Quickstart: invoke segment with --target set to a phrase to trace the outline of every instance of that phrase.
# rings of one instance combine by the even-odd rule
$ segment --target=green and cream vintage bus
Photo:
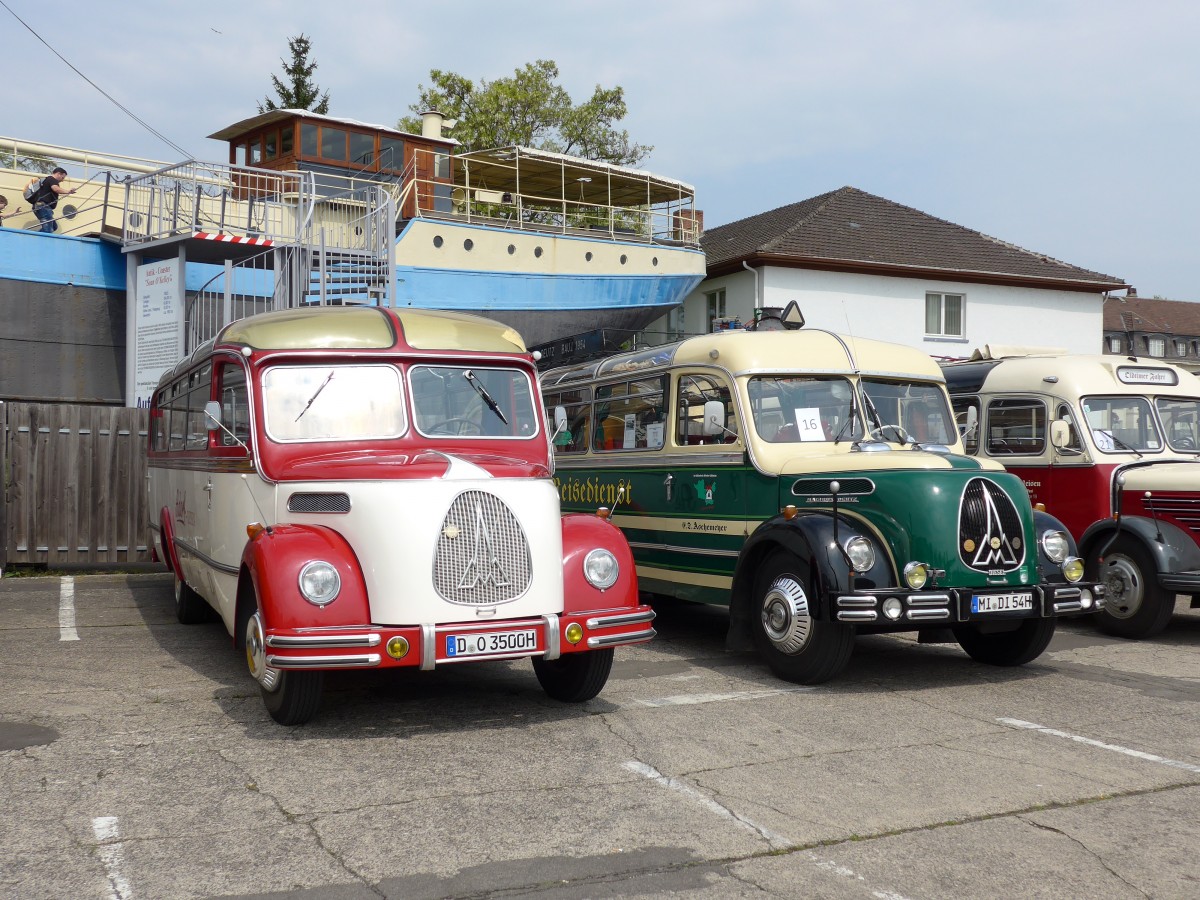
[[[955,640],[975,660],[998,665],[1023,665],[1041,654],[1051,640],[1058,616],[1093,612],[1103,605],[1104,586],[1082,581],[1085,568],[1068,531],[1053,517],[1032,507],[1025,485],[995,462],[964,455],[939,366],[916,349],[809,329],[719,333],[544,372],[541,378],[556,457],[556,481],[564,511],[607,507],[632,546],[642,591],[730,607],[729,650],[758,649],[778,677],[811,684],[834,678],[848,662],[856,633],[920,632],[922,641]]]

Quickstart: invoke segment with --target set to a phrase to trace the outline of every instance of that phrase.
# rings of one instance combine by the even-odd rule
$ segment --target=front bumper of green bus
[[[1046,618],[1092,613],[1103,608],[1105,596],[1104,584],[1079,582],[1072,584],[1049,583],[1040,585],[999,588],[952,588],[915,591],[891,589],[834,593],[827,607],[836,621],[859,624],[876,623],[910,629],[922,625],[946,625],[993,622],[1027,618]]]

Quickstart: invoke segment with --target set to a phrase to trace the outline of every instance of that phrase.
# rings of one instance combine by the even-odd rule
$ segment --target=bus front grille
[[[443,522],[435,551],[433,581],[435,589],[442,598],[451,603],[476,606],[499,604],[515,600],[526,592],[532,579],[532,561],[527,538],[519,522],[505,503],[494,495],[483,491],[465,491],[454,500]]]

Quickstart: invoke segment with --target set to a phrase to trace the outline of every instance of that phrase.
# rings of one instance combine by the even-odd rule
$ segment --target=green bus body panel
[[[939,582],[939,589],[1034,585],[1038,582],[1036,537],[1026,489],[1020,479],[1008,472],[982,471],[973,459],[950,455],[950,469],[848,470],[831,475],[766,475],[747,464],[637,465],[574,468],[559,464],[555,478],[564,512],[587,511],[607,505],[631,544],[637,564],[685,574],[732,578],[742,546],[760,524],[777,516],[785,506],[794,505],[801,515],[809,511],[829,513],[832,509],[831,496],[795,496],[791,487],[798,481],[868,479],[874,487],[870,493],[839,495],[839,517],[857,522],[887,549],[895,579],[908,561],[924,562],[947,573]],[[1001,576],[971,569],[960,559],[958,541],[960,505],[967,483],[981,477],[998,485],[1013,502],[1022,523],[1024,558],[1021,567]],[[709,603],[729,603],[728,590],[638,575],[646,590]],[[668,500],[667,477],[672,478]]]

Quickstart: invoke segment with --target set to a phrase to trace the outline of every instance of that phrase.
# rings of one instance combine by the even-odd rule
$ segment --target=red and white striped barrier
[[[267,238],[257,237],[239,236],[227,234],[213,234],[202,232],[195,232],[193,236],[197,239],[239,244],[265,246],[269,246],[273,245],[273,241]]]

